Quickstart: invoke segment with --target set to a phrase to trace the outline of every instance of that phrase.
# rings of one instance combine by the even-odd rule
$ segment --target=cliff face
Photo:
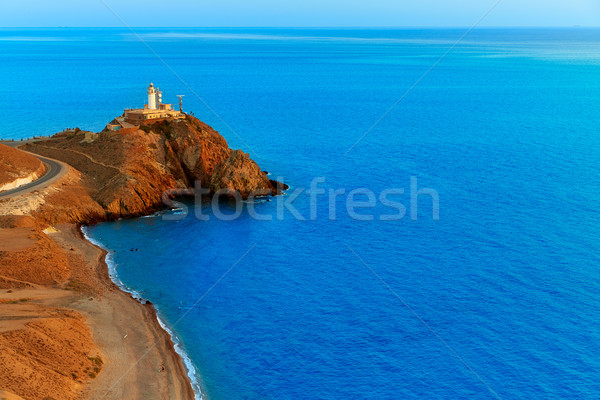
[[[193,117],[187,117],[186,123],[174,122],[169,124],[161,123],[155,125],[155,129],[163,129],[168,137],[168,144],[179,161],[187,177],[194,181],[200,182],[203,187],[208,188],[210,184],[215,167],[228,158],[231,151],[225,139],[217,132],[207,125]],[[195,182],[188,182],[192,184]]]
[[[230,153],[228,157],[220,162],[216,167],[212,175],[210,185],[210,190],[215,193],[220,191],[224,194],[231,195],[236,191],[244,198],[251,196],[265,196],[273,193],[274,188],[266,175],[254,161],[250,159],[249,155],[239,150],[235,150]]]
[[[72,166],[82,174],[82,185],[105,212],[105,219],[138,216],[163,208],[162,196],[167,190],[191,188],[197,183],[215,192],[221,189],[238,192],[245,198],[251,194],[260,195],[278,194],[278,190],[249,156],[238,150],[232,151],[223,137],[211,127],[188,115],[185,120],[161,121],[118,131],[102,132],[91,140],[82,133],[53,138],[45,141],[26,145],[25,150],[60,160]],[[63,222],[86,222],[68,219]]]

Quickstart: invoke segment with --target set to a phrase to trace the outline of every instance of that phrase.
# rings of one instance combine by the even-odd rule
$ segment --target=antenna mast
[[[184,95],[177,95],[177,96],[179,99],[179,111],[182,112],[183,112],[182,109],[182,98],[186,96]]]

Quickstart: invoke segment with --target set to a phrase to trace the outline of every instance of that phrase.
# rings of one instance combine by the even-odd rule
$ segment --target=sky
[[[499,1],[496,7],[482,20],[478,26],[600,26],[600,0],[270,0],[39,0],[0,0],[0,27],[121,27],[125,25],[137,27],[376,27],[422,27],[473,26]]]

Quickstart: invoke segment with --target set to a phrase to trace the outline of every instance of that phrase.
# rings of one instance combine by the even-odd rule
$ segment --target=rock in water
[[[279,182],[275,180],[269,180],[273,188],[274,193],[272,194],[275,195],[279,195],[283,193],[283,191],[285,191],[289,189],[289,185],[285,184],[286,183]]]

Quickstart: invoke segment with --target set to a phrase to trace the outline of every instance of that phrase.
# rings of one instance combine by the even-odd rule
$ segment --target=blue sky
[[[196,27],[223,26],[442,26],[471,26],[489,10],[497,0],[289,0],[178,0],[172,1],[138,0],[0,0],[0,27],[63,26],[123,26],[122,22],[111,12],[104,2],[130,26],[177,26]],[[600,26],[600,0],[501,0],[499,5],[482,21],[481,26]]]

